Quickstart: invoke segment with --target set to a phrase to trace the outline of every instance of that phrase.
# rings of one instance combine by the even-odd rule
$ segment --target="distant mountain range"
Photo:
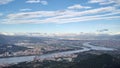
[[[56,37],[64,39],[77,40],[120,40],[120,34],[113,35],[105,34],[79,34],[81,35],[77,35],[69,36],[70,35],[66,36],[56,36]]]
[[[21,35],[6,35],[0,34],[0,43],[8,44],[12,44],[24,41],[28,41],[32,43],[42,42],[43,41],[52,39],[52,38],[40,36],[38,37],[31,36]]]
[[[43,37],[43,34],[41,35],[37,33],[38,34],[33,33],[35,34],[29,33],[31,34],[27,33],[29,34],[16,34],[12,35],[0,34],[0,43],[13,43],[21,41],[25,41],[26,40],[30,42],[36,43],[37,42],[41,42],[47,40],[45,41],[50,40],[56,40],[60,39],[61,41],[61,39],[74,40],[120,40],[120,34],[113,35],[105,34],[75,34],[77,35],[72,34],[60,35],[50,35],[52,36],[48,35],[44,35]]]
[[[35,42],[33,43],[37,42],[41,42],[47,40],[52,40],[59,39],[60,41],[60,39],[75,40],[120,40],[120,34],[116,34],[112,35],[108,34],[88,34],[90,33],[86,34],[69,34],[61,35],[55,34],[51,35],[38,33],[25,33],[23,34],[9,34],[11,35],[7,34],[0,34],[0,43],[13,43],[24,40],[29,40],[31,42]]]

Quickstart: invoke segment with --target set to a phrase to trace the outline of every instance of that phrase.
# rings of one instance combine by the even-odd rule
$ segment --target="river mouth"
[[[60,52],[48,54],[44,54],[39,56],[39,59],[44,60],[44,59],[53,57],[54,59],[54,56],[58,56],[61,57],[67,55],[65,56],[70,55],[76,53],[89,51],[92,50],[99,50],[112,51],[116,50],[117,49],[103,47],[97,46],[96,46],[89,44],[91,42],[85,42],[84,44],[83,42],[83,47],[80,47],[83,49],[78,50],[74,50],[70,51]],[[27,62],[32,61],[34,60],[32,59],[36,56],[35,55],[33,56],[27,56],[15,57],[1,58],[0,59],[0,64],[16,64],[22,62],[29,61]]]

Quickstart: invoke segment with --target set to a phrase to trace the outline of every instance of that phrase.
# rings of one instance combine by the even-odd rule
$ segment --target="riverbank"
[[[103,50],[110,51],[114,51],[114,49],[110,49],[105,47],[103,47],[91,45],[87,42],[85,42],[84,44],[83,42],[83,47],[80,47],[83,49],[78,50],[66,51],[62,52],[52,53],[40,55],[38,55],[40,59],[44,59],[53,57],[54,59],[54,56],[58,56],[62,57],[63,56],[72,54],[77,53],[84,52],[92,50]],[[28,56],[16,57],[2,58],[0,58],[0,64],[15,64],[21,62],[29,61],[33,61],[33,58],[37,55],[33,56]]]

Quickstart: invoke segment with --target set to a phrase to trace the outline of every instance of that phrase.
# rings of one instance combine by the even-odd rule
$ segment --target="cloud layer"
[[[109,19],[120,18],[120,16],[116,16],[116,14],[120,14],[120,10],[118,10],[114,7],[108,6],[109,7],[105,7],[93,9],[83,11],[79,11],[69,10],[68,9],[63,11],[58,10],[56,11],[43,11],[27,12],[22,12],[13,14],[9,14],[6,16],[6,20],[5,18],[2,23],[12,24],[16,24],[17,21],[17,24],[26,23],[65,23],[78,22],[85,21],[94,20]],[[102,16],[101,14],[102,12]]]
[[[68,9],[87,9],[92,8],[87,6],[82,6],[79,4],[74,4],[76,5],[69,6]]]
[[[42,10],[44,11],[40,10],[42,11],[32,11],[30,12],[31,9],[20,9],[20,11],[30,11],[28,12],[24,12],[12,13],[5,16],[4,19],[2,19],[1,23],[6,24],[19,24],[28,23],[33,24],[48,23],[60,23],[58,24],[67,23],[71,23],[78,22],[89,21],[93,20],[91,21],[98,20],[103,20],[118,19],[120,18],[119,13],[120,15],[120,9],[118,7],[119,2],[120,4],[119,0],[90,0],[87,2],[91,4],[98,3],[101,5],[106,5],[106,4],[108,5],[108,6],[102,7],[103,6],[96,8],[90,6],[86,6],[78,4],[76,4],[66,7],[66,9],[60,10],[46,11]],[[40,3],[44,5],[48,4],[47,3],[47,1],[43,0],[27,0],[26,3]],[[110,6],[111,5],[109,5],[108,4],[113,4],[112,3],[114,4]],[[5,0],[7,1],[9,0]],[[115,6],[116,5],[118,6]]]
[[[90,0],[89,3],[99,3],[101,5],[105,5],[112,4],[116,3],[116,4],[120,5],[120,0]]]
[[[0,0],[0,5],[3,4],[7,4],[15,0]]]
[[[40,3],[44,5],[47,5],[49,3],[47,1],[43,0],[27,0],[26,3]]]

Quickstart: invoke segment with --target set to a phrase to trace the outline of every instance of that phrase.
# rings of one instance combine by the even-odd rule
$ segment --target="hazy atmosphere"
[[[120,0],[0,0],[0,68],[120,68]]]

